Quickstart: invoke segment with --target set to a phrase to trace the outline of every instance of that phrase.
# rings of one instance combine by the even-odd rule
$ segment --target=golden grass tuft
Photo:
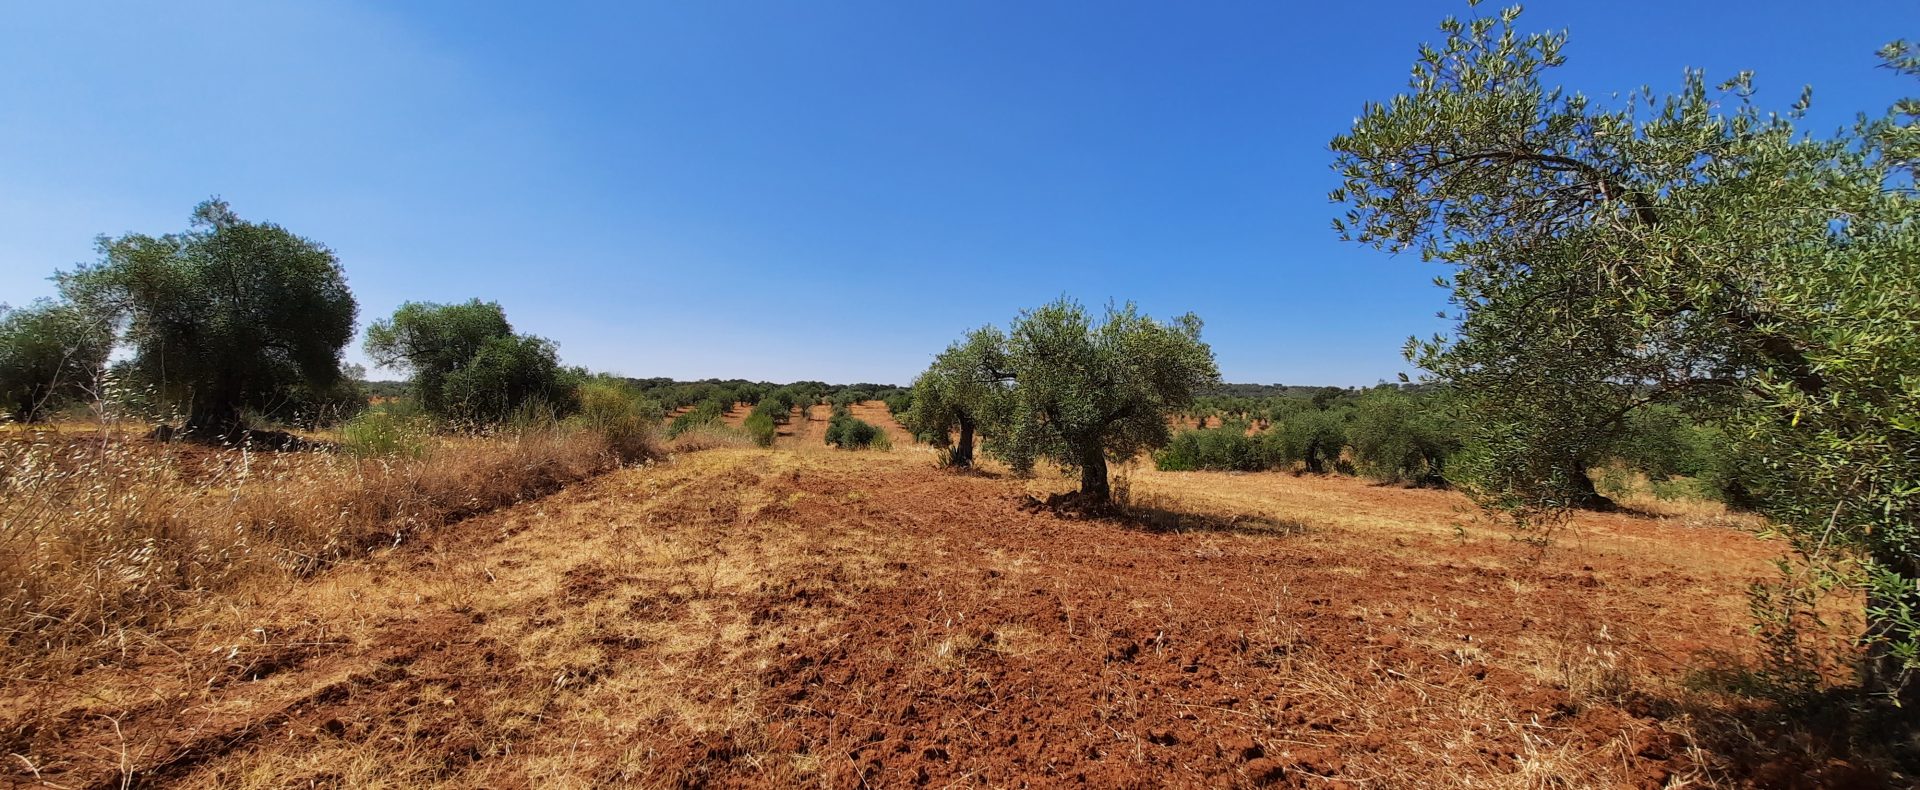
[[[441,438],[418,456],[363,457],[327,452],[270,452],[151,441],[108,428],[78,437],[67,433],[17,432],[0,443],[0,661],[16,676],[41,677],[68,672],[89,662],[112,660],[184,607],[253,581],[306,574],[375,547],[399,544],[412,534],[546,493],[618,465],[630,447],[614,448],[602,433],[555,426],[495,436]]]

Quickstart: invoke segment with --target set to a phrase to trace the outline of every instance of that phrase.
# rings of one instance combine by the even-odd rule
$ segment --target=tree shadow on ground
[[[184,442],[202,446],[239,449],[243,448],[262,451],[295,452],[330,451],[340,449],[336,443],[310,439],[279,430],[238,427],[225,431],[197,431],[161,424],[150,431],[149,438],[161,442]]]
[[[1689,722],[1689,734],[1709,764],[1701,766],[1717,777],[1741,785],[1776,788],[1920,787],[1920,715],[1853,686],[1820,686],[1816,679],[1751,665],[1729,654],[1703,653],[1703,665],[1692,672],[1676,694],[1636,694],[1623,705],[1631,713],[1660,720]]]
[[[1238,515],[1232,517],[1141,505],[1124,505],[1114,502],[1092,500],[1075,491],[1041,498],[1027,495],[1020,505],[1031,512],[1043,512],[1066,518],[1106,521],[1125,528],[1158,533],[1206,532],[1264,537],[1289,537],[1305,533],[1308,528],[1305,522]]]
[[[1281,520],[1245,516],[1225,517],[1209,514],[1187,512],[1155,507],[1128,507],[1117,519],[1129,527],[1152,532],[1179,533],[1205,532],[1266,537],[1290,537],[1304,534],[1308,529],[1307,523],[1294,519]]]
[[[1014,479],[1015,476],[1006,472],[985,469],[975,466],[943,466],[941,468],[952,474],[967,477],[992,480]]]

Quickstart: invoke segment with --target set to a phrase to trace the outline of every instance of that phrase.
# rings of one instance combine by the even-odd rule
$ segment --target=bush
[[[675,438],[693,428],[718,423],[732,404],[714,398],[697,403],[693,409],[674,418],[668,426],[667,433],[668,438]]]
[[[1256,471],[1270,468],[1274,462],[1273,455],[1259,438],[1247,436],[1245,424],[1229,424],[1218,428],[1190,430],[1176,434],[1167,446],[1154,455],[1156,467],[1164,471],[1214,470],[1233,471]]]
[[[744,426],[747,433],[757,446],[767,447],[772,445],[776,436],[777,429],[772,415],[767,411],[756,408],[745,421]]]
[[[586,381],[575,391],[579,410],[571,419],[578,425],[603,437],[614,455],[624,461],[641,460],[655,455],[654,432],[661,409],[658,404],[644,397],[636,388],[612,378],[601,377]]]
[[[877,439],[884,439],[883,435],[878,427],[844,413],[837,413],[830,419],[826,434],[826,442],[842,449],[866,449],[874,445]],[[886,446],[890,448],[890,441]]]
[[[755,403],[753,414],[764,413],[773,424],[777,425],[789,422],[794,409],[810,403],[812,398],[790,386],[772,391]]]
[[[0,408],[16,421],[31,422],[72,403],[86,403],[108,361],[112,346],[112,335],[104,321],[90,320],[84,311],[72,305],[42,301],[28,308],[10,309],[0,304]]]
[[[890,413],[897,419],[902,419],[911,411],[914,401],[914,392],[909,389],[899,389],[887,395],[884,401]]]
[[[1275,458],[1283,462],[1302,462],[1308,472],[1317,474],[1340,470],[1341,453],[1347,441],[1347,427],[1343,413],[1332,410],[1308,410],[1288,418],[1266,436],[1268,445]]]
[[[358,457],[391,457],[396,456],[417,457],[423,454],[429,434],[428,425],[422,420],[383,409],[364,411],[341,426],[340,446],[345,452]]]
[[[1462,443],[1459,433],[1430,398],[1417,398],[1391,388],[1381,388],[1368,392],[1359,399],[1348,427],[1348,437],[1357,467],[1363,474],[1383,482],[1444,487],[1446,459],[1458,451]]]
[[[544,400],[557,414],[571,411],[571,398],[566,373],[559,366],[555,348],[551,342],[536,337],[509,335],[487,339],[465,366],[445,377],[442,396],[447,400],[447,417],[478,425],[492,425],[511,418],[529,402]]]

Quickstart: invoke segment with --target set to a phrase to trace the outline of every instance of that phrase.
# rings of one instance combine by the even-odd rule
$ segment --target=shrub
[[[559,366],[554,344],[541,338],[521,335],[509,335],[487,339],[465,366],[445,377],[442,396],[447,400],[447,416],[461,421],[482,425],[496,424],[511,417],[530,402],[543,401],[558,414],[570,411],[571,397],[566,374]]]
[[[873,445],[877,438],[883,438],[882,433],[878,427],[844,413],[837,413],[830,419],[825,438],[827,443],[845,449],[866,449]]]
[[[767,411],[756,408],[745,421],[744,427],[748,435],[758,447],[767,447],[773,444],[777,429],[772,415]]]
[[[1318,474],[1339,469],[1340,456],[1347,440],[1347,426],[1342,413],[1334,410],[1308,410],[1290,417],[1267,435],[1269,446],[1277,459],[1284,462],[1302,462],[1308,472]]]
[[[915,398],[914,392],[910,389],[899,389],[887,395],[884,401],[890,413],[898,419],[904,418],[912,409]]]
[[[382,409],[365,411],[342,425],[340,430],[342,450],[357,457],[390,457],[395,456],[418,457],[424,452],[429,431],[424,421]]]
[[[794,408],[811,403],[811,398],[790,385],[773,391],[760,399],[754,406],[754,414],[764,413],[774,425],[789,423]]]
[[[1154,455],[1156,468],[1167,471],[1210,470],[1239,471],[1256,471],[1270,468],[1274,461],[1272,453],[1258,437],[1246,436],[1246,425],[1234,423],[1217,428],[1182,431],[1175,435],[1166,447]]]
[[[717,399],[710,399],[699,402],[691,410],[676,417],[669,424],[666,435],[670,438],[675,438],[693,428],[719,422],[731,404]]]
[[[17,421],[33,421],[69,404],[88,401],[111,353],[111,333],[103,321],[92,320],[77,306],[42,301],[26,308],[10,309],[0,304],[0,407]]]
[[[655,455],[654,431],[661,409],[658,404],[646,398],[635,388],[616,379],[601,377],[586,381],[575,391],[579,410],[571,419],[577,424],[603,437],[614,455],[624,461],[641,460]]]
[[[1392,388],[1380,388],[1368,392],[1359,399],[1348,427],[1348,437],[1358,469],[1364,474],[1383,482],[1444,487],[1447,483],[1444,475],[1446,460],[1460,448],[1461,440],[1457,431],[1432,400],[1413,397]]]

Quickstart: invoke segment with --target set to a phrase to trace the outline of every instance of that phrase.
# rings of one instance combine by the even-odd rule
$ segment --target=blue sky
[[[407,300],[498,299],[519,329],[556,339],[567,362],[635,376],[905,381],[962,332],[1066,293],[1091,304],[1133,299],[1155,316],[1197,311],[1229,381],[1365,385],[1408,369],[1398,350],[1407,336],[1444,329],[1438,268],[1337,241],[1325,193],[1335,184],[1326,145],[1362,108],[1402,90],[1416,46],[1465,3],[622,2],[496,6],[453,1],[400,3],[13,3],[0,22],[0,301],[21,304],[53,292],[47,274],[91,259],[95,235],[181,230],[194,203],[218,193],[247,218],[275,221],[338,252],[368,322]],[[1810,3],[1558,2],[1529,3],[1523,26],[1572,30],[1564,84],[1592,95],[1679,84],[1683,67],[1757,71],[1762,102],[1785,108],[1805,83],[1815,85],[1815,126],[1832,129],[1909,91],[1871,59],[1886,38],[1920,36],[1920,8],[1909,2]]]

